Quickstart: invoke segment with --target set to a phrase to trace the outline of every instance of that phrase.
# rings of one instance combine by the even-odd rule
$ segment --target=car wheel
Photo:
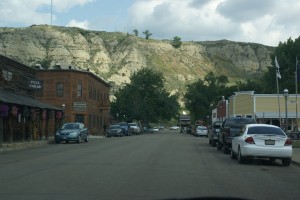
[[[65,141],[68,145],[69,141],[68,140]]]
[[[219,141],[217,144],[217,150],[221,151],[220,150],[222,149],[222,145]]]
[[[87,135],[85,140],[83,141],[88,142],[89,140],[89,136]]]
[[[77,139],[77,143],[80,143],[81,139],[81,135],[79,135]]]
[[[61,142],[59,140],[55,140],[55,143],[58,144]]]
[[[229,152],[229,148],[227,144],[225,143],[223,143],[223,148],[222,149],[224,154],[228,154]]]
[[[241,153],[240,146],[238,149],[238,154],[237,158],[239,163],[241,164],[244,163],[245,160]]]
[[[231,148],[231,157],[232,159],[236,159],[237,157],[237,156],[233,151]]]
[[[216,141],[214,139],[212,142],[212,146],[215,147],[216,147]]]
[[[283,158],[282,161],[282,165],[285,166],[289,166],[291,162],[291,159],[289,158]]]

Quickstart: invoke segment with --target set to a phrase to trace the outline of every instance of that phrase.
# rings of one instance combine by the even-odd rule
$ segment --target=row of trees
[[[178,48],[182,45],[181,38],[179,36],[176,36],[172,39],[171,44],[174,46],[172,47]],[[142,33],[145,35],[145,39],[149,39],[152,34],[149,30],[146,30]],[[133,30],[134,35],[138,37],[139,33],[140,32],[136,29]]]
[[[149,30],[146,30],[142,33],[144,34],[146,39],[149,39],[152,34]],[[137,36],[138,38],[139,33],[140,32],[136,29],[133,30],[133,31],[136,37]]]

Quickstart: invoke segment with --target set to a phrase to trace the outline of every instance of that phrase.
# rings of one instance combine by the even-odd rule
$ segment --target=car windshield
[[[213,124],[213,128],[220,128],[222,124],[222,122],[218,122]]]
[[[207,130],[207,128],[205,127],[199,127],[196,129],[201,130]]]
[[[62,128],[63,130],[70,129],[79,129],[79,124],[64,124]]]
[[[265,135],[278,135],[285,136],[285,133],[279,128],[273,127],[269,127],[259,126],[257,127],[249,127],[248,130],[247,134],[250,135],[254,134]]]
[[[251,118],[235,118],[233,119],[229,119],[227,123],[227,126],[236,127],[242,127],[246,124],[251,124],[255,123],[255,120]]]
[[[112,125],[111,124],[110,129],[114,129],[122,127],[119,125]]]

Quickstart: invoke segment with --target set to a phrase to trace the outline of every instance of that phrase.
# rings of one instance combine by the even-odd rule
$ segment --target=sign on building
[[[86,102],[73,102],[73,111],[81,112],[85,112],[86,110]]]
[[[41,90],[43,87],[43,81],[39,80],[30,80],[29,83],[29,88],[35,90]]]

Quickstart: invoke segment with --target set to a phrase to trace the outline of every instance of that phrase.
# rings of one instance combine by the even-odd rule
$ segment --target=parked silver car
[[[88,142],[89,137],[88,130],[82,123],[65,123],[62,127],[62,128],[57,131],[55,135],[55,142],[58,143],[64,141],[67,143],[69,143],[71,141],[75,141],[78,143],[80,143],[82,139],[83,140],[86,142]]]
[[[207,138],[208,134],[208,130],[206,126],[197,126],[195,134],[195,136],[206,136]]]

